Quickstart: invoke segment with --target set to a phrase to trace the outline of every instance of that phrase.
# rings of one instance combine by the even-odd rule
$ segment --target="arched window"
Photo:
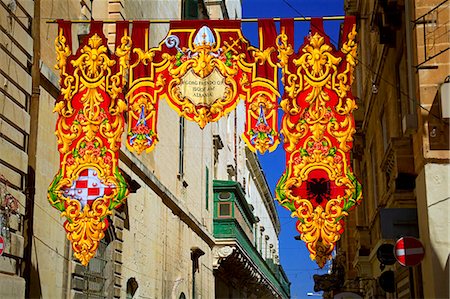
[[[126,293],[126,298],[129,299],[133,298],[138,288],[138,283],[134,277],[130,277],[127,282]]]

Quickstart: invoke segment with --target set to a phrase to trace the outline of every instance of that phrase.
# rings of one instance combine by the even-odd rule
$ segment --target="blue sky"
[[[315,262],[310,260],[308,251],[304,242],[295,240],[293,237],[299,235],[295,228],[296,219],[290,217],[290,213],[276,204],[281,224],[280,245],[280,253],[281,263],[291,282],[291,294],[292,298],[314,298],[307,296],[307,293],[312,293],[314,284],[312,276],[315,274],[323,274],[327,270],[320,270]],[[326,16],[343,15],[343,0],[243,0],[243,18],[302,17],[317,17]],[[285,154],[282,145],[279,145],[278,149],[274,152],[259,156],[261,164],[265,173],[272,193],[278,180],[282,174],[285,168]],[[295,28],[296,50],[302,44],[304,36],[309,32],[309,22],[296,22]],[[243,23],[243,32],[253,45],[257,45],[257,23]],[[324,21],[324,28],[327,33],[333,42],[338,40],[339,21]]]

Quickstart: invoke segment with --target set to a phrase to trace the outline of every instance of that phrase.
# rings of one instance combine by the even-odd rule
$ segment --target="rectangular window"
[[[219,218],[229,218],[232,216],[231,211],[231,202],[221,202],[223,203],[219,203],[218,210]]]
[[[206,166],[205,172],[206,186],[205,202],[205,206],[206,210],[209,210],[209,168]]]
[[[185,125],[185,121],[184,117],[180,117],[179,126],[179,166],[178,175],[180,179],[182,179],[184,175],[184,145]]]
[[[198,0],[184,0],[182,3],[182,19],[189,20],[193,20],[198,19],[199,13],[199,5]]]
[[[113,278],[113,272],[110,271],[111,267],[107,267],[107,263],[112,261],[110,251],[107,250],[107,244],[105,239],[102,239],[99,244],[96,255],[95,257],[91,259],[87,267],[76,266],[75,271],[72,275],[72,288],[74,291],[74,298],[109,298],[108,294],[110,291],[108,284]]]

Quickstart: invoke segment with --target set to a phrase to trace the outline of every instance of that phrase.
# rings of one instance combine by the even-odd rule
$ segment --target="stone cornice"
[[[246,158],[248,168],[251,174],[254,179],[259,192],[261,194],[264,204],[272,222],[274,226],[275,231],[278,237],[280,230],[280,224],[273,197],[271,193],[265,176],[258,160],[255,153],[251,152],[247,147],[246,150]]]

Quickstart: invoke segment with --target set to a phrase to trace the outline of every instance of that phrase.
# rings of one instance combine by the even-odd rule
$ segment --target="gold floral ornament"
[[[323,34],[322,23],[315,20],[311,27],[311,32],[298,54],[293,54],[289,38],[285,33],[278,36],[279,63],[284,75],[285,92],[281,105],[285,114],[282,121],[282,132],[285,137],[285,149],[287,153],[287,163],[285,172],[279,181],[276,190],[277,199],[281,205],[292,212],[292,216],[298,218],[297,228],[310,253],[310,257],[322,268],[330,257],[344,229],[345,219],[349,212],[362,198],[361,186],[352,171],[350,155],[355,127],[352,113],[357,107],[351,92],[352,78],[356,60],[356,49],[354,19],[346,19],[347,38],[340,51],[335,51],[327,36]],[[354,26],[348,26],[352,21]]]
[[[167,98],[169,103],[179,114],[187,119],[197,122],[200,128],[204,128],[208,123],[216,121],[234,109],[239,99],[238,95],[242,92],[240,83],[243,73],[239,65],[240,53],[246,45],[239,29],[227,32],[216,29],[211,30],[208,26],[203,26],[195,34],[195,30],[188,30],[190,38],[184,39],[185,35],[177,34],[177,31],[171,32],[165,41],[165,46],[169,49],[177,49],[174,55],[166,54],[167,64],[166,76],[168,84]],[[183,43],[186,47],[180,47]]]
[[[58,147],[60,154],[60,170],[49,187],[48,198],[53,207],[61,211],[61,215],[67,219],[64,225],[68,238],[71,242],[74,255],[84,266],[93,257],[108,225],[107,217],[112,214],[112,210],[124,202],[128,193],[127,184],[118,167],[118,153],[124,126],[123,113],[126,109],[122,91],[125,73],[128,66],[131,39],[127,36],[127,24],[117,25],[116,56],[109,54],[102,31],[102,24],[98,22],[91,22],[91,31],[75,55],[71,55],[69,39],[71,27],[69,22],[60,22],[59,33],[55,43],[58,62],[57,67],[60,71],[61,94],[54,109],[59,115],[55,133],[58,139]]]

